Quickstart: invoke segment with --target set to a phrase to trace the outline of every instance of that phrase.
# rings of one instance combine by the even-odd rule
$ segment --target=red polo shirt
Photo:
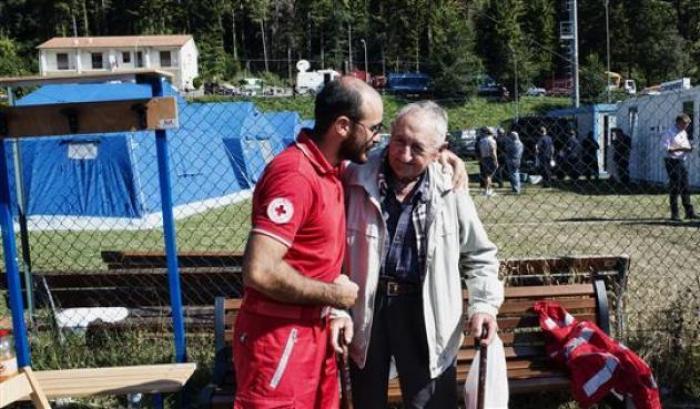
[[[252,231],[269,236],[288,247],[284,260],[303,275],[330,283],[340,274],[345,248],[345,216],[343,188],[338,176],[338,168],[333,168],[304,129],[300,134],[296,143],[287,148],[269,163],[255,188],[253,198]],[[247,288],[246,299],[253,295],[267,298],[253,289]]]

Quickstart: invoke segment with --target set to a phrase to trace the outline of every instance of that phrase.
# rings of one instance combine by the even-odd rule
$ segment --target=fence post
[[[31,366],[31,361],[27,333],[24,318],[24,309],[18,263],[13,221],[11,213],[10,184],[5,139],[0,138],[0,226],[2,230],[2,236],[5,266],[7,277],[8,290],[12,319],[16,353],[19,367]]]
[[[166,130],[158,129],[155,133],[162,208],[164,235],[170,300],[172,313],[176,362],[182,363],[187,361],[183,312],[177,255],[176,232],[173,210],[169,163],[169,156]],[[162,76],[151,80],[152,93],[153,97],[163,96],[165,80]]]

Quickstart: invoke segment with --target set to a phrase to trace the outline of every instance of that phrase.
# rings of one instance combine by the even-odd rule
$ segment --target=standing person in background
[[[352,309],[355,336],[350,347],[353,402],[357,409],[385,409],[387,405],[387,387],[391,356],[395,358],[405,408],[457,409],[457,398],[455,361],[463,338],[463,299],[460,281],[460,255],[469,293],[468,315],[470,332],[475,335],[486,324],[489,344],[496,330],[496,315],[503,298],[503,285],[498,279],[498,263],[495,246],[488,238],[468,192],[452,185],[450,173],[442,171],[434,162],[444,144],[447,127],[447,113],[434,102],[426,101],[406,105],[398,114],[392,126],[391,138],[387,149],[371,153],[367,164],[349,166],[343,176],[346,193],[348,237],[345,269],[360,286],[358,301]]]
[[[696,219],[697,217],[691,202],[689,187],[688,172],[686,162],[688,155],[693,149],[691,145],[686,131],[690,123],[690,117],[684,113],[677,116],[675,121],[675,125],[668,129],[662,136],[662,146],[665,152],[665,156],[664,161],[669,180],[669,196],[671,215],[671,220],[676,221],[680,221],[678,205],[678,196],[680,195],[685,211],[685,219]]]
[[[552,138],[547,133],[546,127],[542,126],[540,129],[540,136],[536,144],[536,155],[539,166],[539,170],[543,180],[543,187],[547,188],[551,186],[552,168],[552,163],[554,159],[555,150]]]
[[[494,137],[494,133],[488,126],[481,129],[483,136],[477,147],[479,151],[481,160],[480,161],[483,171],[482,178],[484,181],[484,195],[488,197],[494,196],[495,194],[492,187],[492,178],[499,166],[496,141]]]
[[[560,154],[560,167],[562,170],[564,176],[569,176],[573,181],[579,178],[581,167],[581,153],[582,149],[575,130],[571,129],[569,132],[569,136]]]
[[[506,163],[505,156],[506,155],[505,150],[506,141],[508,138],[503,128],[497,128],[496,133],[497,157],[497,161],[499,165],[494,175],[494,181],[498,186],[499,188],[503,188],[505,178],[507,177],[507,170],[505,164]]]
[[[618,178],[618,181],[626,185],[628,185],[630,181],[629,176],[629,160],[631,149],[631,138],[619,128],[613,128],[613,137],[612,142],[613,150],[613,160],[615,164]]]
[[[480,128],[477,132],[475,142],[475,157],[478,163],[479,171],[479,187],[483,189],[485,186],[484,174],[485,174],[479,147],[480,147],[481,140],[485,137],[483,130],[484,128]]]
[[[521,192],[520,169],[524,146],[519,137],[518,133],[514,131],[511,131],[506,138],[505,145],[505,167],[507,171],[509,180],[511,185],[511,189],[513,193],[518,194]]]
[[[598,180],[599,176],[598,155],[598,151],[600,147],[598,143],[595,139],[592,131],[589,131],[586,137],[581,143],[584,173],[587,180],[591,180],[591,176]]]

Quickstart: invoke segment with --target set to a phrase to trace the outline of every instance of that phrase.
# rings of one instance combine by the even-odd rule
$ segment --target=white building
[[[655,95],[645,95],[631,98],[619,103],[617,113],[617,126],[622,128],[624,132],[631,136],[632,146],[630,157],[630,177],[635,180],[661,184],[667,183],[668,177],[665,169],[663,160],[665,153],[661,145],[661,137],[665,130],[674,125],[676,116],[683,112],[689,115],[692,120],[687,132],[694,150],[689,154],[687,163],[690,186],[700,187],[700,158],[698,154],[700,131],[700,86],[688,89],[683,88],[662,92]]]
[[[198,50],[191,35],[144,35],[138,36],[74,37],[55,37],[38,46],[40,74],[44,76],[63,75],[70,73],[91,73],[109,71],[144,69],[157,69],[173,73],[173,85],[182,90],[194,89],[192,80],[198,76]]]

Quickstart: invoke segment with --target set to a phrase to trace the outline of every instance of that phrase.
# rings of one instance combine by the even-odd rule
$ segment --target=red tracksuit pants
[[[234,409],[334,409],[339,407],[339,387],[335,353],[330,343],[329,319],[325,318],[305,319],[294,319],[266,316],[242,310],[237,317],[234,332],[233,352],[237,386]]]

